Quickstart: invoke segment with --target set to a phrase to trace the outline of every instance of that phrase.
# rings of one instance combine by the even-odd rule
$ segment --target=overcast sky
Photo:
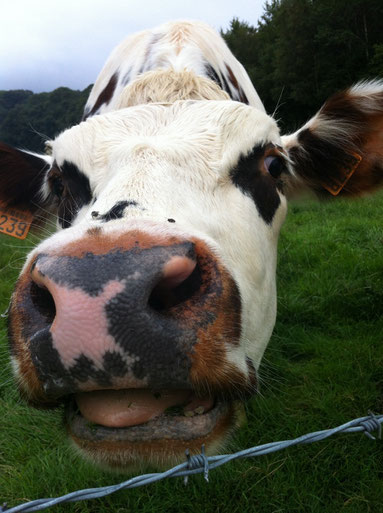
[[[60,86],[65,86],[75,89],[83,89],[94,81],[111,50],[130,33],[155,26],[166,21],[174,19],[199,19],[207,22],[218,30],[228,28],[230,21],[234,16],[255,26],[262,13],[264,0],[170,0],[3,0],[0,17],[0,90],[15,89],[29,89],[35,92],[50,91]]]

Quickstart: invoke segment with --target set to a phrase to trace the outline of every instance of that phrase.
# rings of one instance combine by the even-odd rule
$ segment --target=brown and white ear
[[[315,192],[319,197],[346,196],[359,196],[383,186],[383,81],[360,82],[348,90],[336,94],[329,98],[316,115],[294,134],[282,137],[282,143],[289,156],[293,175],[287,179],[286,193],[292,197],[308,189]]]
[[[4,143],[0,143],[0,199],[1,205],[21,209],[29,212],[30,214],[35,215],[44,204],[45,199],[43,190],[45,182],[46,173],[52,161],[51,157],[21,150],[12,147]]]

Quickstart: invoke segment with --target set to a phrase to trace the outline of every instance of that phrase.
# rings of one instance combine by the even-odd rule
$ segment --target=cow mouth
[[[146,434],[151,435],[146,426],[155,427],[166,426],[172,418],[179,417],[189,420],[189,423],[198,425],[202,423],[196,419],[201,416],[206,420],[208,412],[215,410],[214,399],[207,397],[198,397],[189,390],[165,390],[154,392],[144,389],[124,389],[120,390],[101,390],[76,394],[71,402],[71,412],[70,421],[77,420],[76,426],[84,422],[93,434],[99,429],[120,432],[124,430],[128,433],[141,430],[144,425]],[[157,436],[159,432],[155,432],[152,436]]]
[[[94,461],[110,467],[129,468],[141,456],[158,466],[177,462],[184,457],[184,451],[188,448],[193,452],[199,451],[203,442],[214,451],[220,447],[223,436],[225,439],[231,428],[238,427],[238,405],[209,397],[199,397],[189,390],[163,391],[156,393],[148,390],[136,389],[104,390],[73,395],[66,408],[66,423],[68,432],[77,447]]]

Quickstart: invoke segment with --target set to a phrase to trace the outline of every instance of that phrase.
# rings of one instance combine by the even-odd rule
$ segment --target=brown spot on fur
[[[383,184],[383,116],[373,119],[368,133],[364,141],[362,160],[354,174],[350,179],[345,188],[345,194],[360,194],[366,191],[373,191]]]
[[[330,193],[325,190],[334,183],[343,183],[346,163],[356,155],[360,155],[362,159],[352,175],[339,192],[339,196],[358,196],[375,189],[383,185],[383,92],[371,94],[367,92],[362,95],[348,90],[333,95],[324,105],[317,116],[309,123],[307,128],[298,133],[298,143],[291,143],[289,154],[294,164],[296,171],[306,184],[320,196],[329,197]],[[331,136],[331,122],[336,130],[337,123],[343,131],[341,137],[336,135]],[[324,137],[323,132],[326,127],[326,122],[329,127],[330,136]]]
[[[157,246],[170,246],[184,242],[180,237],[172,236],[158,235],[154,236],[148,233],[138,230],[133,230],[126,233],[110,234],[105,234],[101,237],[94,237],[95,232],[89,233],[93,229],[89,229],[86,235],[81,238],[66,245],[50,252],[51,255],[81,257],[87,253],[92,253],[95,255],[102,255],[118,249],[126,251],[133,248],[144,249],[148,249]]]
[[[201,313],[193,311],[197,327],[197,342],[194,347],[194,351],[190,356],[192,363],[190,374],[191,381],[197,388],[210,391],[211,389],[223,391],[231,389],[233,385],[243,390],[247,388],[247,377],[233,364],[227,358],[227,350],[231,347],[238,347],[240,338],[241,314],[241,302],[238,288],[232,277],[220,263],[212,255],[210,249],[199,240],[196,244],[199,265],[206,282],[210,283],[209,289],[202,292],[206,297]],[[202,315],[207,315],[209,320],[205,323],[201,323]]]
[[[95,114],[103,104],[108,104],[113,96],[118,80],[118,74],[116,71],[112,76],[107,84],[98,97],[95,103],[90,112],[84,115],[84,119]]]
[[[242,88],[239,84],[231,68],[226,63],[225,66],[229,76],[229,79],[233,87],[237,90],[239,99],[242,103],[249,104],[247,97]]]

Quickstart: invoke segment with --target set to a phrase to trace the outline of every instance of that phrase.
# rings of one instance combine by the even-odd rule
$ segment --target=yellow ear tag
[[[33,220],[33,215],[29,212],[24,210],[20,210],[6,205],[0,202],[0,233],[14,237],[20,239],[24,239],[27,235]]]
[[[334,196],[338,195],[339,193],[344,187],[359,165],[362,160],[362,158],[359,154],[355,153],[349,153],[345,159],[343,167],[341,170],[342,175],[340,179],[333,179],[330,183],[322,184],[323,187]]]

